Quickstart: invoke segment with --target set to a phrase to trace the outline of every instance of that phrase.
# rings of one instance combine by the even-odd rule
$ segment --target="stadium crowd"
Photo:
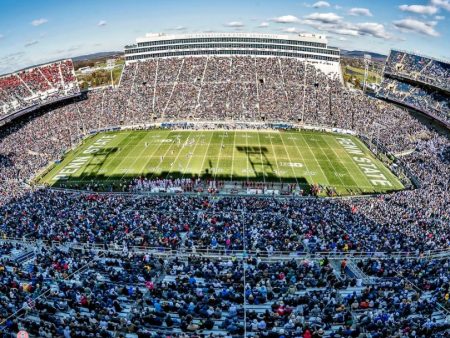
[[[31,107],[59,100],[80,92],[74,71],[72,60],[68,59],[52,63],[37,66],[6,75],[0,77],[0,120],[9,115]]]
[[[389,78],[385,78],[382,83],[380,88],[377,93],[378,96],[384,98],[403,104],[412,108],[436,117],[447,123],[450,121],[450,106],[449,96],[437,91],[432,91],[428,89],[417,86],[394,79]]]
[[[340,272],[327,257],[315,260],[293,258],[278,262],[250,256],[242,260],[235,257],[208,258],[196,257],[158,257],[147,253],[83,250],[36,245],[25,251],[34,253],[32,257],[21,258],[13,255],[14,251],[24,250],[7,244],[2,246],[3,253],[0,265],[2,331],[14,333],[24,328],[32,335],[42,337],[76,337],[81,336],[112,337],[116,334],[138,337],[161,337],[165,335],[243,336],[256,337],[362,337],[385,336],[403,337],[426,336],[444,337],[450,326],[436,308],[436,303],[448,306],[448,260],[386,261],[368,261],[369,274],[380,274],[373,283],[363,286],[361,280],[351,275],[342,262]],[[427,269],[428,274],[441,270],[441,276],[429,282],[422,276],[423,284],[414,284],[417,279],[416,274],[423,274],[421,269]],[[392,272],[378,273],[386,267],[396,268],[396,276],[391,278]]]
[[[450,63],[423,56],[401,51],[392,50],[386,62],[385,69],[385,73],[388,73],[411,79],[438,87],[448,92],[450,91],[450,85],[448,81],[450,74]]]
[[[87,99],[36,113],[0,129],[0,233],[2,238],[0,268],[0,329],[15,334],[21,327],[41,337],[111,336],[115,334],[158,337],[170,332],[181,337],[186,334],[225,335],[264,337],[418,337],[425,336],[444,337],[449,331],[449,264],[448,259],[429,258],[449,250],[450,195],[449,140],[396,106],[346,90],[335,78],[328,77],[312,66],[296,60],[273,58],[176,58],[127,65],[119,88],[89,92]],[[342,199],[231,197],[202,195],[144,196],[137,194],[104,194],[67,192],[28,186],[29,179],[89,131],[122,124],[149,123],[155,118],[170,120],[199,119],[209,121],[227,120],[288,122],[300,119],[309,124],[352,129],[373,139],[392,153],[406,153],[402,159],[420,182],[420,188],[376,197]],[[31,240],[31,246],[13,244],[8,238]],[[53,65],[39,74],[48,78]],[[370,259],[355,258],[357,253],[365,253]],[[32,87],[40,90],[45,87],[37,81]],[[136,182],[137,190],[143,189],[144,183]],[[349,265],[341,257],[349,257]],[[163,180],[158,185],[170,184]]]
[[[450,76],[450,64],[429,58],[409,53],[392,50],[386,62],[384,73],[385,77],[377,94],[380,97],[388,99],[405,105],[440,119],[446,123],[450,123],[450,85],[448,80]]]

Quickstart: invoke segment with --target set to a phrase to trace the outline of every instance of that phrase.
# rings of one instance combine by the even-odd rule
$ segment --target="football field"
[[[148,178],[176,178],[199,177],[228,181],[291,182],[306,187],[314,183],[327,187],[332,187],[340,194],[382,192],[403,189],[402,184],[367,148],[359,139],[353,136],[312,131],[229,131],[221,130],[215,131],[175,130],[158,129],[154,130],[102,132],[87,138],[75,149],[67,153],[61,162],[54,165],[38,182],[56,186],[81,186],[95,182],[106,187],[116,185],[120,182],[128,182],[134,178],[144,176]]]

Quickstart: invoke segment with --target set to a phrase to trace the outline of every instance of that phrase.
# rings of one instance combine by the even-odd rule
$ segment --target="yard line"
[[[329,185],[330,184],[326,175],[321,166],[317,160],[314,153],[309,145],[309,144],[307,140],[302,134],[300,131],[297,135],[301,135],[299,136],[303,139],[311,153],[314,158],[314,160],[322,173],[327,185]],[[301,155],[300,149],[299,151],[298,147],[296,143],[295,144],[297,148]],[[310,176],[312,181],[314,183],[318,183],[313,180],[312,180],[312,176]],[[306,163],[305,161],[305,167],[307,168],[308,172],[309,170],[307,167]],[[301,156],[303,157],[302,154]]]
[[[128,168],[127,170],[122,176],[120,180],[122,180],[125,175],[128,174],[129,170],[133,168],[134,164],[141,158],[142,158],[142,155],[146,150],[148,148],[144,147],[139,153],[137,156],[126,156],[125,159],[136,158]],[[138,131],[141,132],[145,132],[146,134],[146,136],[134,147],[136,147],[144,141],[148,142],[147,141],[147,137],[149,134],[149,132],[147,131]],[[145,163],[145,164],[143,168],[139,170],[139,175],[141,175],[141,172],[143,169],[144,171],[147,164],[150,160],[150,159]],[[159,147],[160,146],[156,147],[150,156],[151,157],[156,152]],[[167,133],[170,134],[170,133],[171,132]],[[123,162],[122,160],[121,164]]]
[[[121,169],[120,168],[123,162],[127,159],[129,159],[129,157],[125,155],[119,163],[118,165],[113,168],[112,173],[117,169]],[[127,174],[130,169],[130,167],[128,167],[128,168],[124,173],[119,180],[120,182],[126,174]],[[125,144],[124,149],[132,140],[133,142],[133,137],[130,137],[130,141]],[[132,132],[129,132],[127,137],[136,133],[135,131],[130,131]],[[136,146],[142,142],[144,139],[145,141],[145,136],[141,141],[140,140]],[[109,179],[108,179],[105,181],[109,181]]]
[[[217,174],[219,166],[220,161],[220,157],[222,150],[224,137],[223,130],[222,132],[221,143],[218,156],[216,168],[214,172],[214,176],[213,177],[215,181]]]
[[[158,142],[153,143],[153,142],[148,145],[152,146],[154,145],[155,147],[151,154],[151,155],[148,156],[148,160],[144,163],[144,166],[140,168],[139,173],[140,176],[142,173],[149,174],[145,172],[145,170],[147,167],[148,163],[152,160],[154,155],[156,154],[160,147],[162,143]],[[171,132],[172,131],[165,131],[165,137],[167,137]],[[148,132],[151,133],[153,132]]]
[[[264,184],[266,183],[265,178],[265,168],[263,163],[263,159],[261,151],[261,145],[259,131],[256,132],[258,136],[258,140],[260,151],[260,158],[263,170],[263,178]]]
[[[211,142],[212,139],[215,132],[213,131],[212,130],[210,138],[208,142],[206,151],[204,153],[203,159],[200,169],[202,172],[204,165],[204,163],[206,159],[207,153],[208,153]],[[199,176],[201,176],[201,171],[200,174]]]
[[[187,165],[186,163],[186,167],[183,171],[182,177],[181,178],[183,179],[186,173],[186,171],[189,167],[190,164],[192,160],[192,158],[197,157],[195,156],[197,147],[200,143],[200,140],[203,139],[202,135],[204,135],[203,132],[197,132],[196,134],[200,135],[198,142],[195,143],[195,145],[192,156],[190,156]],[[194,139],[195,141],[195,138]]]
[[[249,169],[248,167],[249,163],[249,159],[247,154],[246,165],[246,169],[247,181],[249,181]],[[248,150],[248,137],[247,132],[243,132],[245,133],[246,146]]]
[[[309,173],[313,172],[308,168],[308,162],[304,157],[295,140],[293,141],[294,145],[302,160],[302,161],[304,164],[307,172]],[[307,175],[305,174],[306,177],[309,177],[311,183],[315,183],[313,178],[311,174]],[[298,136],[299,135],[301,136],[300,132],[296,132],[298,133],[288,133],[286,134]],[[314,155],[311,149],[309,148],[311,153],[315,159]],[[316,160],[316,162],[319,166],[320,167],[319,163]],[[324,175],[325,180],[327,180],[326,176]],[[306,139],[305,142],[307,143]],[[309,147],[308,143],[307,146]]]
[[[349,174],[350,174],[350,172],[345,164],[341,159],[334,149],[334,146],[330,144],[327,140],[327,137],[325,137],[321,135],[321,138],[325,140],[325,141],[330,147],[335,154],[339,161],[346,169]],[[361,169],[353,162],[354,166],[358,168],[356,175],[358,175],[362,177],[364,181],[366,181],[370,186],[370,182],[367,178],[361,171]],[[344,151],[345,155],[350,158],[351,161],[353,161],[350,155],[349,155],[347,151]],[[357,184],[356,180],[352,179],[354,178],[350,176],[350,177],[355,184]],[[336,143],[340,145],[337,141]],[[361,151],[363,151],[362,148]]]
[[[162,164],[162,161],[160,161],[157,166],[155,170],[154,170],[150,179],[152,179],[154,178],[157,171],[158,171]],[[169,147],[166,151],[163,156],[163,161],[165,157],[175,143],[176,142],[172,142]],[[168,136],[174,132],[175,133],[178,131],[171,131]]]
[[[280,183],[282,182],[280,170],[278,163],[278,162],[275,149],[273,145],[271,134],[272,133],[267,133],[268,136],[269,134],[269,139],[271,144],[274,155],[276,165],[278,173],[277,173]]]
[[[293,163],[290,157],[289,152],[286,147],[282,133],[279,130],[278,132],[279,136],[281,139],[286,152],[289,160],[289,162]],[[297,179],[297,176],[293,167],[291,167],[292,173],[293,171],[294,176],[297,186],[299,186],[299,183]],[[278,166],[278,162],[277,160],[277,164]],[[276,159],[276,154],[275,157]]]
[[[234,167],[234,154],[236,147],[236,129],[234,132],[233,146],[232,153],[232,163],[230,177],[230,182],[232,182]]]
[[[119,150],[116,155],[114,155],[109,159],[110,161],[114,160],[114,159],[119,157],[120,158],[122,156],[119,156],[121,152],[121,150]],[[134,138],[129,138],[131,139],[127,142],[125,144],[123,147],[124,149],[133,139]],[[111,180],[111,178],[109,177],[101,183],[105,183]],[[133,132],[129,131],[131,132],[126,132],[126,137],[127,137],[133,133]],[[117,167],[116,165],[113,169],[112,167],[111,175]],[[117,133],[119,134],[115,134],[115,135],[119,135],[123,133]],[[121,142],[120,140],[119,144]],[[121,163],[123,160],[120,162]],[[122,139],[123,141],[123,138]],[[126,156],[125,157],[126,159]]]
[[[185,145],[189,139],[192,134],[193,131],[191,130],[189,133],[187,138],[181,148],[181,149],[178,150],[177,157],[176,155],[174,162],[173,160],[174,165],[177,161],[181,153],[185,146]],[[169,170],[167,176],[166,174],[166,179],[168,178],[172,171],[172,170],[173,165]]]
[[[331,161],[321,146],[319,144],[317,145],[320,150],[325,156],[327,159],[327,160],[333,169],[335,174],[336,173],[337,173],[336,169],[333,163],[333,161]],[[343,186],[349,186],[344,183],[339,175],[336,175]],[[321,135],[314,135],[317,136],[321,137]],[[353,181],[354,183],[354,180]]]

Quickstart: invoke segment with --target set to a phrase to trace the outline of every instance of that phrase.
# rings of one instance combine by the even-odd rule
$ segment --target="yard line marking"
[[[317,160],[314,153],[311,148],[307,140],[302,134],[301,132],[297,134],[303,139],[303,140],[306,144],[308,148],[313,156],[316,163],[322,173],[327,185],[331,185],[330,184],[326,175],[321,166]],[[310,176],[312,182],[315,183],[316,183],[313,179],[312,181],[312,176]],[[305,161],[305,166],[308,171],[310,171],[307,167]],[[297,148],[301,155],[300,149],[299,151],[298,147],[296,143]]]
[[[272,140],[273,137],[268,137],[270,141],[271,145],[274,155],[276,165],[278,173],[277,174],[277,175],[279,179],[280,183],[282,182],[280,169],[279,167],[277,158],[276,153]]]
[[[329,163],[333,169],[334,172],[338,172],[337,171],[333,163],[325,152],[323,148],[318,144],[317,145],[317,146],[320,150],[325,156],[327,159]],[[345,184],[341,178],[342,177],[337,176],[339,180],[342,184],[344,187],[345,185]]]
[[[334,146],[327,141],[328,138],[321,135],[321,138],[325,140],[325,141],[330,147],[335,154],[338,159],[338,160],[345,168],[349,174],[351,173],[350,172],[344,162],[342,161],[340,156],[336,152],[334,149]],[[351,163],[356,167],[358,167],[358,170],[356,171],[356,175],[363,177],[364,181],[365,181],[370,184],[369,180],[363,175],[360,168],[354,163]],[[351,162],[352,160],[352,159],[348,152],[344,151],[345,155],[350,158]],[[350,175],[350,176],[349,176],[356,185],[359,183]],[[339,142],[336,142],[336,143],[340,145]],[[363,149],[360,150],[363,151]]]
[[[156,173],[159,171],[163,161],[162,161],[160,161],[155,169],[152,174],[150,178],[151,179],[153,179],[154,178]],[[165,160],[164,159],[169,151],[170,151],[172,147],[175,143],[174,141],[173,141],[162,157],[163,160]],[[170,134],[174,131],[170,131],[168,136],[172,136]],[[163,145],[164,143],[160,144]]]
[[[249,159],[247,155],[246,162],[246,170],[245,174],[246,174],[247,181],[249,181],[249,169],[248,167],[249,163]],[[246,146],[248,150],[248,135],[246,131],[244,132],[245,134]]]
[[[177,161],[182,151],[187,145],[187,143],[189,139],[193,132],[193,130],[191,130],[188,135],[188,137],[187,137],[182,145],[181,149],[179,149],[177,154],[173,162],[174,165]],[[172,172],[172,167],[174,166],[171,166],[165,178],[167,179],[170,175]],[[181,135],[178,137],[181,138]]]
[[[313,171],[309,169],[307,164],[309,159],[306,159],[303,155],[302,151],[299,148],[296,142],[294,140],[294,145],[297,150],[297,151],[301,158],[303,163],[304,163],[306,171],[305,172],[305,176],[308,177],[309,177],[311,183],[315,183],[311,174]],[[298,133],[294,135],[300,135],[300,133]],[[313,153],[310,148],[311,154],[313,154]],[[292,133],[287,133],[290,134],[294,134]],[[320,166],[318,162],[319,168]],[[324,176],[325,178],[326,180],[326,176]],[[296,140],[298,140],[297,137]],[[306,143],[306,140],[305,141]],[[315,160],[315,157],[314,158]]]
[[[200,140],[204,138],[201,136],[204,136],[203,132],[199,132],[195,134],[201,135],[198,138],[198,143],[196,140],[194,150],[192,151],[192,155],[190,156],[185,168],[186,169],[183,169],[182,177],[181,178],[183,179],[187,171],[192,160],[192,158],[197,157],[196,155],[195,157],[196,151],[196,150],[199,144],[200,144]],[[193,173],[190,174],[193,175]],[[195,141],[195,138],[194,139]]]
[[[142,154],[146,151],[147,147],[144,147],[139,153],[139,155],[130,157],[126,156],[125,159],[136,158],[122,176],[120,180],[122,180],[127,173],[128,175],[130,168],[133,169],[135,163],[141,158],[142,158]],[[148,132],[146,136],[140,141],[137,143],[135,147],[136,147],[144,141],[148,142],[147,141]],[[155,147],[157,148],[151,153],[155,153],[156,151],[159,147]],[[145,168],[148,161],[147,161],[143,169]],[[123,162],[123,159],[119,165]],[[139,174],[140,176],[140,171]]]
[[[232,164],[230,176],[230,182],[232,182],[233,175],[234,169],[234,154],[236,147],[236,130],[234,130],[233,142],[232,155]]]
[[[263,161],[262,153],[261,150],[261,146],[260,135],[259,131],[257,131],[259,147],[260,149],[260,160],[262,165],[263,173],[263,178],[264,184],[266,183],[265,176],[266,176],[265,173],[265,167]]]
[[[222,150],[224,137],[223,130],[221,135],[221,137],[220,135],[222,142],[221,140],[221,145],[219,151],[217,162],[216,169],[215,167],[213,179],[215,180],[217,175],[219,165],[220,161],[220,158]]]
[[[284,136],[279,130],[278,132],[279,136],[282,141],[283,145],[288,157],[289,161],[289,162],[293,163],[292,162],[289,152],[286,147],[286,145],[284,141]],[[297,176],[293,167],[291,167],[292,173],[293,171],[294,176],[297,186],[299,186],[299,183],[297,179]],[[307,164],[303,163],[305,166],[306,168],[306,165]]]
[[[147,172],[145,172],[146,167],[147,169],[148,164],[153,158],[153,157],[164,143],[158,142],[156,143],[152,143],[148,144],[151,146],[155,145],[155,147],[151,154],[151,155],[148,156],[148,160],[145,162],[143,167],[141,169],[140,167],[139,173],[140,177],[142,174],[150,174]],[[165,131],[165,137],[167,137],[170,135],[171,131]],[[159,135],[158,135],[159,137],[161,136]]]
[[[200,175],[198,176],[201,176],[201,171],[203,170],[205,161],[206,159],[206,157],[208,153],[211,142],[212,139],[215,132],[213,131],[209,134],[211,134],[207,147],[206,151],[204,153],[203,159],[200,169]]]
[[[125,147],[133,141],[133,139],[134,138],[130,137],[128,142],[126,142],[122,149],[116,152],[118,153],[109,159],[111,161],[112,161],[117,158],[121,158],[119,155]],[[106,180],[105,180],[101,183],[105,183],[111,181],[111,177],[112,177],[114,172],[120,165],[123,161],[123,158],[119,163],[119,165],[118,165],[113,168],[112,167],[111,173]],[[134,132],[132,131],[128,131],[130,132],[126,132],[126,138],[127,138]],[[120,143],[122,141],[119,141],[119,145]],[[123,157],[126,158],[126,156]],[[119,134],[121,134],[120,132]],[[122,139],[123,141],[123,138]]]
[[[122,164],[125,160],[129,159],[129,157],[125,155],[121,160],[117,166],[116,165],[112,172],[116,171],[116,169],[120,169]],[[132,166],[129,166],[125,171],[119,180],[120,181],[122,181],[125,176],[129,171]],[[134,148],[138,146],[141,142],[143,142],[146,138],[144,137],[143,139],[136,144]],[[137,137],[130,137],[131,141],[135,139]],[[137,159],[133,161],[133,165],[137,160]],[[134,134],[132,131],[130,134]],[[127,142],[127,146],[129,143],[131,142]],[[126,147],[125,145],[124,149]]]

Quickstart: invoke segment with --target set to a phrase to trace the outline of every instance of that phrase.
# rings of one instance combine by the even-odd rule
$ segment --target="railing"
[[[403,106],[407,108],[421,113],[425,115],[429,118],[438,122],[447,128],[450,129],[450,122],[445,120],[441,117],[436,115],[433,113],[419,107],[415,106],[412,105],[390,96],[391,95],[381,95],[377,94],[378,98],[386,100]]]
[[[224,247],[212,249],[208,248],[179,248],[175,249],[164,247],[138,246],[131,246],[127,247],[114,243],[103,244],[99,243],[79,243],[67,241],[63,242],[37,239],[22,239],[6,237],[0,239],[0,243],[18,243],[31,246],[42,245],[54,247],[70,245],[71,249],[80,250],[91,250],[105,253],[109,252],[116,253],[131,252],[141,254],[150,254],[162,256],[169,256],[188,257],[193,255],[213,258],[232,257],[245,258],[251,256],[256,256],[270,260],[315,259],[321,259],[325,257],[332,259],[356,258],[357,259],[378,259],[382,260],[395,258],[402,259],[448,259],[450,256],[450,249],[440,250],[431,250],[419,253],[413,252],[383,252],[379,251],[369,252],[362,251],[334,252],[316,252],[294,251],[271,251],[271,252],[255,250],[236,250],[228,249]]]
[[[405,82],[410,82],[416,85],[423,87],[433,88],[439,91],[446,92],[444,93],[449,93],[450,91],[450,87],[448,88],[443,86],[439,83],[432,82],[433,78],[430,77],[425,75],[421,75],[415,78],[405,73],[401,72],[393,72],[389,70],[385,70],[384,74],[385,76],[394,78],[400,80],[408,80]]]

